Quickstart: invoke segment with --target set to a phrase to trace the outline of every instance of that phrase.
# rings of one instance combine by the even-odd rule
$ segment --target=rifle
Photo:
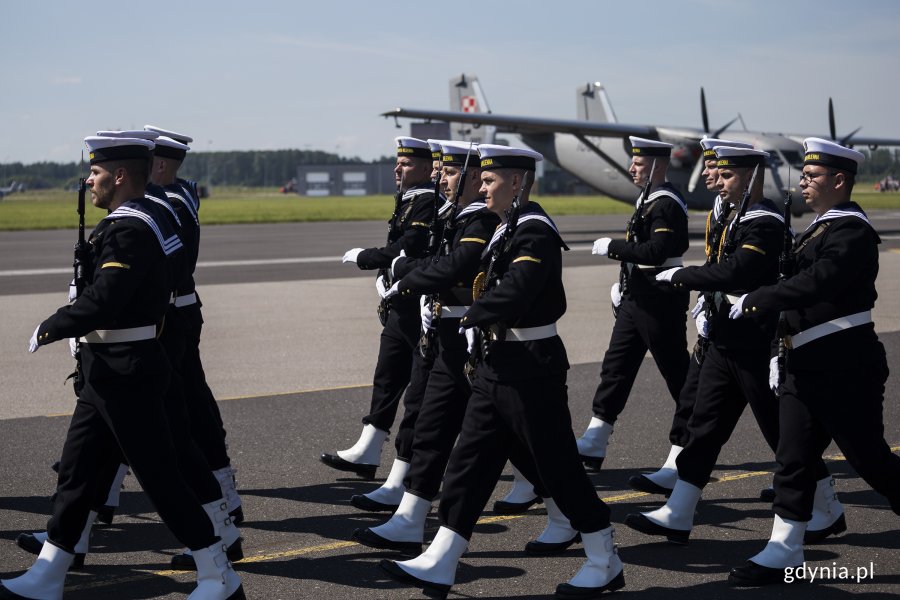
[[[391,244],[396,220],[399,215],[404,192],[403,187],[403,173],[401,170],[401,180],[398,186],[395,196],[395,200],[394,211],[388,222],[387,244]],[[376,310],[380,322],[382,326],[386,326],[390,310],[390,301],[382,298],[379,303]],[[393,283],[390,268],[382,268],[377,271],[377,276],[383,278],[386,289],[390,288]]]
[[[638,204],[635,211],[626,226],[626,241],[640,241],[637,236],[644,217],[643,212],[644,205],[649,196],[656,165],[656,159],[654,158],[651,164],[651,171],[649,176],[643,187]],[[619,281],[620,285],[620,291],[623,297],[628,293],[628,282],[632,265],[623,261],[620,267]],[[614,316],[617,316],[618,309],[614,306],[613,308]]]
[[[79,219],[77,240],[74,246],[74,258],[73,265],[74,275],[73,280],[75,288],[75,298],[79,297],[85,288],[87,283],[86,271],[91,261],[89,248],[85,238],[85,214],[86,192],[86,178],[79,178],[77,209]],[[79,394],[82,386],[81,352],[80,344],[76,339],[74,356],[76,363],[76,370],[66,378],[73,378],[73,386],[77,395]]]
[[[459,211],[460,201],[460,196],[464,193],[469,161],[474,145],[473,141],[470,143],[453,197],[453,205],[449,214],[443,225],[442,234],[439,245],[433,256],[433,261],[437,262],[441,252],[449,243],[449,234],[453,229],[455,219]]]
[[[433,194],[434,199],[433,206],[432,218],[429,230],[428,253],[433,256],[439,251],[441,238],[442,239],[444,226],[439,218],[441,203],[440,187],[442,176],[442,166],[438,169],[438,173],[434,181]]]
[[[743,193],[738,212],[733,222],[727,231],[724,247],[724,255],[732,254],[736,248],[737,229],[740,221],[746,213],[749,203],[753,187],[756,180],[759,168],[759,163],[754,168],[751,178]]]
[[[795,259],[793,250],[794,244],[794,239],[791,227],[791,215],[792,195],[790,189],[786,189],[783,214],[784,222],[784,235],[782,252],[779,257],[779,273],[778,280],[782,281],[790,277],[793,273]],[[778,395],[785,379],[786,369],[786,357],[787,349],[784,339],[787,333],[787,320],[785,311],[780,311],[776,329],[777,349],[778,384]]]
[[[522,185],[513,199],[509,208],[505,211],[506,227],[497,241],[491,248],[491,257],[486,271],[478,274],[473,285],[473,300],[476,300],[498,284],[500,279],[495,273],[498,263],[506,259],[512,245],[511,241],[517,229],[521,208],[520,198],[524,194],[528,180],[529,172],[524,170]],[[474,377],[478,363],[487,359],[489,355],[491,336],[480,327],[477,340],[465,368],[465,373],[471,384]],[[506,334],[506,328],[498,323],[491,328],[495,341],[504,341]]]
[[[442,221],[440,236],[435,245],[429,244],[432,254],[432,261],[437,263],[443,251],[449,244],[449,234],[454,228],[453,224],[459,209],[460,195],[464,193],[469,161],[474,144],[470,142],[466,157],[456,187],[453,197],[453,206],[446,219]],[[438,294],[429,294],[429,300],[432,317],[431,323],[421,337],[419,345],[419,351],[422,357],[426,358],[434,349],[434,339],[437,333],[437,326],[440,320],[441,306],[438,300]],[[432,234],[436,231],[436,225],[439,221],[438,210],[439,196],[435,187],[435,207],[432,224]]]
[[[710,213],[707,228],[707,254],[706,265],[712,265],[718,261],[718,250],[727,226],[729,216],[734,208],[733,204],[729,202],[723,202],[718,216],[710,228],[709,224],[712,220],[712,212]],[[693,356],[699,365],[702,365],[709,343],[709,339],[699,335],[694,348]],[[702,292],[704,301],[703,313],[708,323],[711,318],[714,305],[714,294],[709,292]]]

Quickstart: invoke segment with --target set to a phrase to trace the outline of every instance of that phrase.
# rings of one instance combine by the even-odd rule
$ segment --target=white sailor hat
[[[151,159],[154,146],[154,142],[148,139],[129,137],[89,136],[83,140],[89,152],[90,164],[92,165],[111,160]]]
[[[464,167],[462,166],[477,167],[479,164],[479,145],[470,142],[458,141],[441,141],[442,155],[442,165],[449,166]]]
[[[427,142],[431,152],[432,160],[441,161],[442,150],[441,146],[442,140],[428,139]]]
[[[628,136],[632,147],[631,154],[634,156],[669,157],[674,146],[668,143],[662,142],[658,140],[654,140],[632,136]]]
[[[136,138],[154,141],[158,138],[160,134],[154,131],[140,130],[101,130],[96,132],[96,136],[106,137],[129,138]]]
[[[804,164],[814,164],[842,170],[855,174],[859,166],[865,159],[865,155],[858,151],[840,145],[834,142],[820,138],[810,137],[803,141],[805,151]]]
[[[151,125],[145,125],[144,129],[148,131],[153,131],[159,134],[170,138],[178,142],[186,145],[193,142],[193,138],[184,134],[161,128]]]
[[[166,158],[179,161],[183,161],[187,153],[191,148],[187,145],[179,142],[167,136],[159,136],[155,141],[156,146],[154,151],[154,155],[161,158]]]
[[[540,153],[527,149],[491,144],[480,144],[478,148],[481,159],[480,167],[485,170],[492,170],[506,168],[513,168],[534,171],[536,167],[536,162],[542,161],[543,157]]]
[[[714,148],[717,146],[723,146],[739,148],[752,148],[751,144],[743,142],[739,142],[725,139],[705,137],[699,141],[703,152],[703,160],[716,160],[716,154]]]
[[[416,138],[400,136],[395,138],[397,149],[397,157],[404,156],[432,159],[432,151],[429,142]]]
[[[717,158],[717,168],[742,168],[760,166],[764,165],[766,161],[770,156],[768,152],[745,147],[721,146],[717,146],[713,148]]]

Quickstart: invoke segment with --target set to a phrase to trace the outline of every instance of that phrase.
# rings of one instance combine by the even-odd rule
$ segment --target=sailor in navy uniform
[[[87,181],[94,205],[111,211],[92,232],[93,260],[86,289],[72,304],[63,307],[36,328],[28,348],[34,353],[40,346],[71,337],[80,338],[84,386],[77,401],[60,462],[58,492],[48,528],[48,537],[34,566],[20,577],[1,581],[0,598],[61,598],[67,569],[71,564],[94,498],[106,491],[95,466],[119,446],[161,517],[180,542],[192,550],[198,567],[198,586],[192,596],[199,599],[244,599],[242,584],[225,557],[223,544],[180,472],[162,401],[172,371],[157,336],[173,290],[167,256],[181,249],[181,243],[160,206],[144,197],[154,142],[144,139],[91,136],[85,139],[91,158],[91,174]]]
[[[820,494],[833,495],[833,491],[817,487],[816,463],[832,439],[863,480],[887,498],[893,511],[900,516],[900,459],[884,440],[883,403],[888,367],[884,348],[876,335],[871,314],[877,295],[875,284],[878,268],[880,238],[860,206],[850,199],[858,166],[864,159],[864,154],[823,139],[807,137],[800,185],[805,203],[818,215],[796,242],[794,275],[776,284],[763,287],[741,297],[730,310],[731,319],[784,313],[788,332],[783,342],[787,350],[785,379],[779,390],[780,439],[776,455],[774,521],[771,537],[764,549],[741,567],[733,569],[728,579],[735,585],[758,585],[783,581],[785,568],[804,565],[803,537]],[[778,381],[778,362],[773,360],[774,380]]]
[[[357,442],[350,448],[338,451],[334,454],[325,453],[319,458],[323,463],[338,470],[354,472],[365,478],[373,478],[381,460],[382,448],[396,415],[401,397],[410,381],[413,363],[413,356],[420,338],[421,317],[418,298],[396,297],[380,304],[381,312],[386,314],[373,381],[373,390],[369,414],[363,418],[364,427]],[[393,260],[402,253],[410,258],[421,258],[427,255],[429,231],[435,200],[430,177],[432,170],[432,156],[430,147],[426,141],[408,137],[397,137],[397,163],[394,171],[398,189],[395,211],[389,222],[389,232],[386,246],[379,248],[354,248],[346,252],[342,261],[356,263],[362,270],[378,269],[387,274]],[[393,283],[382,281],[381,285],[386,289]]]
[[[165,324],[158,338],[173,368],[170,383],[166,391],[164,406],[182,477],[200,502],[216,529],[216,533],[228,547],[229,560],[238,560],[243,557],[239,532],[231,521],[221,489],[196,441],[192,436],[191,421],[186,408],[187,399],[180,371],[188,335],[188,323],[178,311],[173,299],[165,315]],[[95,515],[105,511],[110,521],[128,465],[120,465],[123,459],[121,452],[108,453],[105,463],[96,466],[108,491],[92,502],[92,510],[76,552],[74,567],[81,567],[89,549],[90,529]],[[149,182],[145,190],[145,199],[156,204],[162,211],[170,227],[182,242],[182,250],[170,254],[168,262],[175,291],[172,298],[179,296],[177,290],[185,287],[187,279],[191,279],[191,267],[188,262],[188,253],[183,251],[185,227],[168,200],[164,188]],[[157,132],[142,130],[97,131],[99,137],[147,139],[154,143],[154,168],[168,152],[186,152],[187,147],[168,138],[161,137]],[[15,541],[25,550],[38,554],[47,538],[46,532],[20,534]],[[173,567],[194,570],[195,563],[190,553],[172,556]]]
[[[468,143],[444,141],[442,145],[444,194],[454,204],[451,227],[444,234],[445,242],[436,258],[413,259],[402,257],[395,259],[392,269],[396,282],[388,291],[387,295],[415,296],[424,294],[433,299],[434,312],[429,325],[437,330],[437,355],[416,422],[408,477],[409,485],[391,519],[380,526],[357,530],[352,537],[365,545],[378,548],[421,551],[426,517],[438,492],[451,451],[459,433],[471,389],[463,370],[469,356],[466,337],[459,332],[460,320],[472,302],[472,284],[479,270],[482,254],[500,222],[500,218],[488,210],[480,193],[481,183],[480,159],[477,148]]]
[[[517,226],[493,272],[501,281],[479,295],[460,322],[468,332],[477,327],[484,332],[487,354],[481,354],[461,431],[447,468],[439,510],[441,526],[427,551],[417,557],[404,562],[382,561],[381,566],[394,578],[445,596],[454,582],[457,563],[467,546],[475,524],[493,490],[507,459],[520,457],[519,467],[532,466],[533,472],[523,472],[527,479],[541,482],[582,537],[589,561],[573,579],[557,589],[560,597],[583,597],[624,586],[621,564],[613,544],[608,508],[598,497],[579,460],[567,404],[566,375],[569,366],[564,345],[556,332],[556,321],[565,313],[566,301],[561,276],[561,249],[565,247],[554,224],[539,205],[528,202],[530,180],[541,155],[529,150],[481,144],[482,188],[489,210],[502,216],[518,195],[522,207]],[[500,225],[491,243],[501,243],[507,225]],[[490,243],[484,258],[494,254]],[[476,286],[486,277],[479,275]]]
[[[670,394],[676,403],[685,380],[689,362],[686,337],[686,314],[689,298],[689,292],[654,280],[655,275],[663,269],[682,265],[682,256],[689,244],[687,229],[687,207],[678,192],[665,179],[673,145],[631,136],[632,164],[630,171],[635,183],[650,193],[644,201],[642,193],[636,204],[636,211],[625,239],[600,238],[594,242],[592,253],[622,262],[621,283],[614,284],[611,295],[618,312],[601,369],[601,379],[593,400],[593,416],[585,432],[578,440],[579,451],[587,466],[596,469],[601,468],[616,419],[624,408],[648,348],[666,383]]]
[[[372,512],[396,512],[405,491],[405,481],[411,463],[416,425],[428,383],[429,377],[435,363],[437,341],[433,339],[429,297],[421,296],[419,302],[422,325],[422,336],[414,353],[410,381],[403,396],[403,412],[394,441],[396,456],[384,484],[369,493],[353,495],[350,499],[351,505],[361,510]],[[440,140],[427,139],[432,156],[432,184],[435,193],[432,218],[436,218],[430,229],[428,258],[415,259],[427,264],[436,250],[453,205],[441,191],[442,167],[442,149]],[[388,290],[379,276],[378,294],[384,299]],[[399,257],[391,264],[396,264],[397,260],[406,260],[406,257]],[[398,276],[392,272],[392,278],[395,282]],[[474,158],[477,164],[477,151]]]
[[[205,457],[225,498],[229,515],[236,525],[244,520],[242,501],[237,491],[234,473],[226,443],[226,430],[215,398],[207,382],[199,350],[203,323],[202,304],[196,290],[194,278],[200,243],[200,199],[195,182],[178,177],[178,172],[194,139],[186,134],[146,124],[143,129],[160,134],[151,174],[151,181],[163,189],[164,196],[173,207],[182,224],[181,236],[184,242],[188,263],[188,273],[179,285],[173,302],[178,314],[188,325],[186,343],[178,369],[183,381],[187,408],[190,419],[190,433]]]
[[[657,274],[657,281],[670,282],[679,288],[707,290],[712,293],[708,346],[700,372],[696,399],[688,425],[688,442],[676,459],[677,480],[666,504],[655,511],[628,515],[625,524],[647,534],[664,536],[677,543],[687,543],[692,527],[696,507],[703,489],[708,482],[722,447],[728,441],[748,403],[766,441],[774,452],[779,440],[778,402],[769,382],[769,362],[776,326],[777,314],[756,315],[738,322],[728,319],[730,306],[741,294],[776,282],[778,275],[778,262],[785,234],[784,217],[775,203],[763,197],[764,175],[769,154],[755,149],[716,146],[718,185],[723,202],[738,205],[737,214],[727,229],[715,263],[685,268],[676,267]],[[843,508],[837,503],[818,520],[814,542],[843,530]],[[814,462],[816,480],[831,480],[821,455]]]
[[[669,436],[672,445],[668,456],[662,467],[656,472],[632,476],[628,482],[631,487],[639,491],[669,495],[678,477],[676,458],[688,441],[688,422],[693,411],[705,348],[708,344],[708,313],[710,309],[705,305],[705,295],[701,293],[691,313],[698,331],[698,338],[691,355],[685,382],[679,394]],[[717,187],[717,161],[714,148],[720,146],[751,148],[750,144],[717,138],[705,138],[700,141],[703,165],[702,173],[707,190],[716,193],[713,209],[707,214],[705,237],[706,264],[716,264],[720,248],[714,247],[713,237],[723,238],[724,227],[735,208],[731,203],[723,203]]]

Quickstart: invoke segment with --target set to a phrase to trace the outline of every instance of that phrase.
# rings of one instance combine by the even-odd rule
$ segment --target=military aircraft
[[[25,185],[21,183],[17,183],[16,181],[12,181],[10,185],[6,187],[0,187],[0,198],[2,198],[6,195],[16,192],[25,192]]]
[[[449,122],[452,138],[492,144],[497,133],[519,134],[524,142],[566,171],[610,197],[633,204],[638,193],[629,174],[630,152],[629,136],[647,137],[674,144],[668,179],[680,191],[691,208],[710,209],[715,196],[706,190],[701,180],[702,165],[699,142],[704,136],[717,137],[748,143],[770,154],[764,194],[773,199],[783,198],[787,189],[795,191],[803,160],[802,140],[810,135],[777,133],[729,129],[741,116],[714,130],[710,129],[704,91],[701,87],[701,112],[703,128],[627,124],[618,122],[604,86],[599,81],[576,87],[577,120],[567,120],[492,114],[477,76],[464,74],[450,80],[451,111],[399,108],[383,113],[385,117],[420,119]],[[900,146],[900,140],[859,136],[859,128],[840,138],[836,135],[833,104],[829,98],[828,110],[830,129],[830,138],[844,145],[862,145],[874,150],[880,146]],[[802,202],[793,202],[795,214],[805,209]]]

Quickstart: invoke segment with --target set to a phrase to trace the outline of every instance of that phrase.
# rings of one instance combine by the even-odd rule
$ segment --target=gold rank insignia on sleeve
[[[127,264],[119,262],[107,262],[101,265],[101,269],[108,268],[116,268],[129,269],[132,267]]]
[[[759,253],[766,256],[766,252],[762,249],[753,245],[747,244],[745,244],[741,246],[742,249],[746,249]]]
[[[472,289],[473,287],[473,301],[478,299],[482,294],[485,288],[486,272],[480,271],[476,276],[473,282]]]
[[[668,228],[658,228],[654,230],[654,233],[674,232],[674,229]]]
[[[485,240],[480,238],[476,238],[472,237],[473,238],[462,238],[459,243],[468,242],[473,242],[482,244],[486,244],[488,242]]]
[[[538,258],[530,256],[521,256],[511,261],[514,263],[526,261],[528,262],[532,262],[540,264],[542,260]]]
[[[423,227],[427,228],[430,226],[426,223],[422,222],[410,222],[410,226],[413,227]]]

